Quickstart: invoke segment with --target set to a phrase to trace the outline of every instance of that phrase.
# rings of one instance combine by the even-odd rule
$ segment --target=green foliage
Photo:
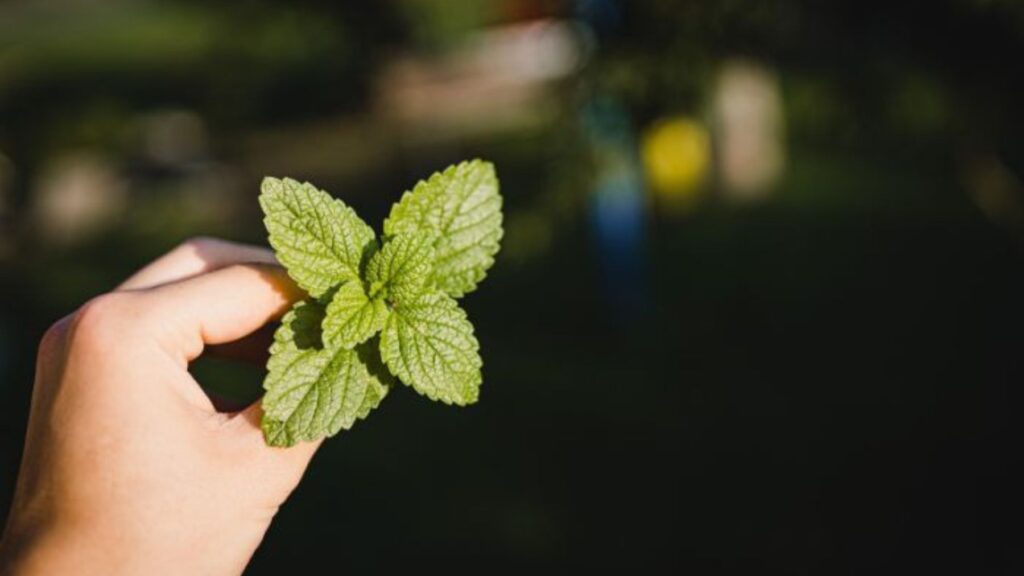
[[[455,299],[475,289],[493,263],[502,235],[502,202],[493,165],[479,159],[455,165],[420,182],[395,205],[384,225],[383,246],[379,245],[373,231],[346,204],[309,184],[287,179],[265,178],[260,198],[271,245],[292,278],[311,295],[286,314],[272,344],[265,386],[263,429],[268,445],[284,446],[332,435],[350,427],[379,405],[396,378],[429,399],[462,406],[478,401],[482,364],[472,325]]]
[[[413,299],[428,289],[434,269],[435,255],[433,248],[435,237],[431,232],[415,231],[397,235],[387,242],[386,246],[370,260],[367,270],[367,278],[371,285],[371,290],[378,290],[396,304],[405,300]]]
[[[331,347],[350,348],[367,340],[381,330],[387,318],[388,312],[387,304],[380,295],[372,298],[367,295],[361,281],[349,281],[342,285],[331,297],[326,310],[326,317],[323,322],[323,339]]]
[[[354,210],[308,183],[301,184],[289,178],[281,180],[269,177],[264,179],[259,200],[265,215],[264,222],[269,234],[269,241],[278,258],[298,285],[314,297],[318,297],[342,282],[361,279],[361,264],[377,247],[374,231],[355,214]]]
[[[474,290],[492,264],[499,249],[502,236],[502,199],[498,191],[498,182],[492,164],[478,160],[455,165],[420,182],[395,205],[384,224],[384,233],[389,236],[415,231],[428,230],[435,234],[434,248],[435,252],[434,276],[439,288],[450,295],[457,298]]]
[[[397,305],[389,316],[381,334],[380,345],[381,356],[390,371],[426,397],[451,404],[466,405],[477,401],[481,377],[482,361],[478,353],[479,345],[473,334],[473,328],[466,315],[453,298],[441,292],[431,292]]]
[[[313,440],[351,427],[357,418],[365,417],[389,391],[386,382],[365,358],[374,351],[365,346],[355,348],[325,347],[319,339],[320,324],[325,318],[325,309],[319,302],[308,300],[298,303],[283,319],[272,346],[265,383],[263,430],[268,443],[275,445],[291,445],[301,440]]]

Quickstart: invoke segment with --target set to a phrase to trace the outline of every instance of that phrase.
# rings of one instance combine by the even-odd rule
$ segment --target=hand
[[[41,341],[25,449],[14,500],[0,552],[0,574],[241,574],[279,507],[297,484],[319,443],[304,443],[288,449],[266,447],[259,426],[261,410],[258,402],[236,414],[219,413],[186,369],[206,346],[239,340],[280,315],[301,295],[267,250],[212,240],[190,241],[146,267],[112,293],[97,297],[52,327]]]

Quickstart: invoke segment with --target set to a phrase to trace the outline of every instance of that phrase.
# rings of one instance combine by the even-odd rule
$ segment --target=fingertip
[[[290,304],[307,297],[307,293],[299,287],[289,275],[286,269],[275,261],[272,263],[265,263],[251,264],[250,266],[262,271],[266,277],[280,292],[286,301]]]

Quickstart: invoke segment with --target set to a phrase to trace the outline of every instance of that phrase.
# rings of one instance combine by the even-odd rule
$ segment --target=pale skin
[[[50,328],[40,345],[24,455],[8,522],[0,547],[0,574],[154,575],[169,574],[210,575],[241,574],[277,512],[298,483],[320,443],[302,443],[290,448],[268,448],[259,429],[260,402],[236,413],[219,413],[186,369],[208,346],[237,341],[279,317],[301,294],[266,249],[203,238],[186,243],[142,269],[111,293],[99,296]]]

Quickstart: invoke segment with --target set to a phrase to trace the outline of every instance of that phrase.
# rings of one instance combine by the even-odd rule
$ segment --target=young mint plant
[[[381,241],[350,207],[310,184],[287,179],[265,178],[259,199],[271,245],[292,279],[310,295],[285,314],[271,347],[264,388],[262,429],[268,445],[284,446],[332,435],[350,427],[379,405],[397,379],[428,398],[462,406],[478,401],[482,363],[472,325],[456,300],[475,289],[493,263],[502,239],[502,201],[493,165],[477,159],[449,167],[406,192],[385,221]]]

